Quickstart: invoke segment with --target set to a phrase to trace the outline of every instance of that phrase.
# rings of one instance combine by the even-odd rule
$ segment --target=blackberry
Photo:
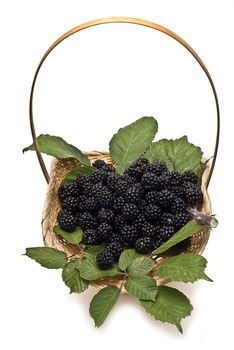
[[[155,238],[156,237],[160,234],[160,227],[157,225],[155,225],[155,226],[147,222],[142,225],[142,236],[145,237]]]
[[[114,199],[113,195],[108,189],[104,188],[103,187],[102,191],[99,191],[96,195],[97,200],[100,206],[104,207],[105,208],[112,208],[113,206]]]
[[[144,189],[148,191],[156,189],[156,188],[158,184],[158,178],[155,174],[146,172],[148,173],[146,173],[144,174],[141,179],[141,184]]]
[[[131,225],[124,225],[120,231],[120,234],[122,239],[125,244],[131,247],[133,247],[136,240],[137,240],[138,236],[138,232],[135,226]]]
[[[167,172],[167,168],[165,164],[166,163],[164,163],[160,161],[156,161],[155,163],[149,165],[148,170],[148,171],[153,173],[158,176],[162,175],[163,173]]]
[[[106,177],[107,178],[103,179],[103,183],[107,186],[107,188],[111,190],[115,190],[116,183],[117,183],[119,179],[119,175],[114,172],[109,172]]]
[[[149,204],[145,209],[145,213],[144,213],[147,219],[152,222],[155,222],[160,218],[161,214],[161,210],[158,206],[153,204]]]
[[[101,240],[96,230],[92,229],[91,229],[84,230],[83,235],[83,236],[82,240],[84,244],[91,245],[97,245],[101,243]]]
[[[167,188],[168,187],[170,183],[170,179],[168,175],[163,173],[163,174],[157,177],[157,181],[155,185],[156,189],[160,190],[163,189]]]
[[[114,222],[114,228],[117,232],[121,232],[120,231],[123,227],[125,223],[125,222],[124,218],[120,215],[118,215],[120,214],[116,215]]]
[[[115,194],[118,196],[124,196],[129,187],[129,183],[128,185],[127,181],[121,179],[116,183],[115,190]]]
[[[172,186],[170,189],[172,193],[173,193],[175,197],[183,199],[184,198],[184,194],[185,190],[184,187],[180,186]]]
[[[137,183],[137,182],[136,178],[133,177],[126,174],[125,174],[120,177],[130,185],[138,184]]]
[[[113,241],[113,242],[108,245],[107,244],[106,251],[109,251],[114,256],[115,260],[119,260],[118,259],[123,250],[123,245],[118,241]]]
[[[78,203],[77,208],[78,212],[84,212],[85,210],[85,202],[87,197],[85,195],[81,195],[78,200]]]
[[[62,209],[65,210],[72,212],[75,212],[78,208],[78,199],[74,197],[71,196],[66,198],[62,201]]]
[[[156,204],[158,196],[158,192],[156,191],[151,191],[147,193],[145,197],[146,202],[149,204]]]
[[[97,217],[100,223],[104,223],[104,222],[108,224],[111,224],[114,220],[114,214],[112,210],[103,208],[99,210]]]
[[[156,249],[162,245],[163,243],[163,241],[161,237],[159,236],[157,237],[155,237],[152,241],[152,249]]]
[[[149,161],[145,158],[141,157],[135,161],[125,170],[124,174],[126,174],[130,176],[133,176],[134,178],[138,178],[139,175],[141,177],[146,170],[146,169],[149,165]]]
[[[85,211],[87,211],[91,212],[96,213],[99,207],[99,204],[97,200],[95,200],[97,199],[93,197],[89,197],[85,199],[83,207],[84,207]]]
[[[179,198],[175,198],[175,199],[171,207],[171,210],[170,208],[171,213],[176,213],[181,212],[185,210],[185,203],[183,199]]]
[[[147,222],[145,217],[143,213],[139,213],[139,214],[135,221],[134,220],[134,224],[137,229],[138,230],[140,231],[145,223]]]
[[[65,184],[60,186],[58,191],[58,195],[61,201],[62,201],[66,198],[71,196],[75,196],[75,197],[79,195],[80,193],[76,182],[69,182]]]
[[[111,235],[106,241],[108,243],[118,242],[122,244],[122,241],[120,235],[118,233],[114,233],[114,231]]]
[[[98,160],[94,161],[92,165],[96,168],[98,169],[102,169],[104,165],[105,166],[106,165],[105,161],[104,161],[100,159],[96,159]]]
[[[83,175],[79,175],[77,178],[76,183],[78,188],[82,191],[86,188],[87,184],[89,187],[89,175],[85,174],[81,174]]]
[[[172,192],[168,190],[164,189],[166,190],[163,190],[158,193],[157,202],[158,205],[163,208],[169,208],[172,204],[173,203],[175,198]]]
[[[173,171],[175,172],[171,172],[170,171],[169,176],[170,185],[175,186],[179,186],[181,185],[183,180],[182,176],[179,172]]]
[[[80,219],[79,220],[81,228],[84,230],[92,228],[96,228],[97,226],[97,219],[92,215],[88,212],[85,212],[80,215]]]
[[[166,225],[174,225],[174,223],[175,219],[173,215],[169,213],[163,213],[161,217],[161,224]]]
[[[161,225],[160,232],[160,238],[161,238],[163,242],[166,242],[169,238],[170,240],[171,236],[175,233],[175,228],[172,226],[167,225],[163,225],[162,227]]]
[[[131,187],[126,191],[126,197],[125,197],[127,202],[130,203],[138,204],[139,203],[141,198],[140,191],[140,187],[139,185],[135,185]]]
[[[192,207],[194,207],[200,204],[202,204],[203,200],[203,195],[200,189],[196,188],[187,188],[185,191],[184,198],[185,196],[185,201],[186,205],[188,205]]]
[[[76,226],[80,226],[80,219],[81,213],[77,212],[78,213],[73,214],[75,218],[76,222]]]
[[[90,175],[90,182],[96,184],[96,183],[100,183],[101,181],[105,179],[106,175],[104,171],[100,170],[96,170],[93,174]]]
[[[126,203],[123,207],[122,214],[123,218],[127,221],[132,221],[137,218],[137,217],[139,213],[138,207],[135,204],[131,203]]]
[[[109,268],[114,264],[115,260],[115,259],[112,253],[109,251],[105,249],[102,252],[97,255],[96,259],[97,265],[98,265],[100,269],[105,269]]]
[[[118,213],[122,212],[123,206],[125,205],[125,201],[124,197],[121,196],[114,199],[114,205],[113,207],[116,213]]]
[[[192,183],[197,184],[198,180],[197,175],[192,171],[187,171],[182,174],[183,181]]]
[[[112,234],[112,226],[106,223],[103,223],[99,225],[97,229],[97,234],[103,242],[103,240],[108,240],[109,238]]]
[[[76,218],[70,213],[66,211],[60,211],[57,218],[59,224],[62,229],[68,232],[73,232],[75,230],[76,226]]]
[[[135,243],[135,247],[136,251],[142,254],[146,254],[150,252],[152,249],[152,243],[150,238],[148,237],[141,237],[143,238],[139,238]]]
[[[192,219],[191,218],[190,215],[186,212],[181,212],[176,214],[175,213],[173,224],[177,230],[181,228],[183,226],[188,222]]]
[[[141,157],[137,159],[132,165],[136,167],[139,167],[137,166],[145,168],[145,166],[149,166],[150,164],[147,158]]]

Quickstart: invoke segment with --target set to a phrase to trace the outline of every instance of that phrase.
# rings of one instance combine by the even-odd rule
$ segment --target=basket
[[[157,24],[145,20],[126,17],[112,17],[100,19],[85,23],[74,28],[63,35],[54,42],[45,53],[40,62],[35,73],[32,85],[30,97],[30,123],[33,141],[40,166],[48,185],[48,189],[43,213],[42,224],[42,228],[43,238],[45,246],[55,248],[66,252],[70,259],[81,256],[82,252],[80,248],[74,245],[68,243],[54,232],[54,227],[57,221],[57,215],[60,209],[60,205],[58,195],[58,189],[66,173],[80,165],[79,161],[74,159],[53,159],[49,175],[44,162],[37,142],[33,116],[33,97],[35,85],[39,72],[44,61],[52,50],[65,39],[73,34],[90,27],[102,24],[113,23],[127,23],[145,26],[159,31],[171,37],[185,47],[193,56],[197,61],[205,73],[210,83],[214,96],[216,106],[217,120],[217,132],[213,158],[210,165],[204,158],[205,168],[202,179],[202,190],[204,197],[204,202],[201,211],[207,215],[211,215],[211,204],[207,190],[214,168],[218,150],[220,121],[219,106],[216,90],[212,79],[205,65],[195,51],[181,38],[176,34],[169,30]],[[209,239],[210,230],[208,226],[204,226],[203,229],[195,233],[191,238],[191,244],[185,251],[198,254],[202,254]],[[92,282],[93,286],[101,288],[110,284],[120,286],[122,282],[121,277],[105,277]],[[91,163],[98,159],[102,159],[109,163],[113,163],[108,152],[82,152],[90,159]],[[156,272],[162,261],[167,258],[166,254],[155,259],[155,263],[153,271],[154,278],[157,279],[157,284],[165,284],[169,280],[160,279],[156,276]]]

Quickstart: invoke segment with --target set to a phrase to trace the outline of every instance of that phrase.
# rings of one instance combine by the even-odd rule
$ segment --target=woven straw
[[[43,213],[42,226],[43,237],[45,246],[55,248],[66,252],[69,258],[81,257],[82,253],[79,247],[68,243],[54,232],[54,227],[57,222],[57,216],[60,209],[60,204],[58,196],[58,189],[66,173],[79,166],[80,164],[77,160],[73,159],[58,160],[54,159],[51,165],[50,179]],[[191,246],[185,251],[198,254],[202,254],[208,241],[210,231],[208,227],[204,227],[202,230],[194,234],[191,238]],[[204,197],[203,207],[200,210],[207,215],[211,215],[211,206],[208,194],[206,188],[206,183],[209,171],[208,165],[203,173],[202,184],[202,189]],[[110,284],[114,284],[120,286],[122,281],[121,277],[107,277],[91,282],[93,286],[100,288]],[[88,153],[84,153],[90,158],[91,163],[98,159],[102,159],[108,163],[112,163],[109,153],[103,152],[92,152]],[[163,256],[156,259],[152,274],[156,274],[157,269],[166,256]],[[156,276],[154,276],[158,284],[164,284],[169,281],[165,279],[160,279]]]

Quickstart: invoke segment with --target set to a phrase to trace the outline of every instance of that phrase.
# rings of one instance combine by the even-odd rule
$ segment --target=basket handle
[[[207,187],[208,187],[214,168],[217,156],[219,143],[220,125],[220,117],[219,104],[216,89],[214,83],[208,70],[198,54],[194,51],[192,47],[176,34],[168,29],[162,26],[152,22],[146,20],[128,17],[108,17],[87,22],[76,27],[70,30],[61,36],[50,46],[41,59],[34,75],[30,95],[29,109],[30,123],[31,132],[38,160],[42,171],[47,183],[49,183],[50,178],[40,151],[36,136],[36,135],[33,117],[33,98],[36,81],[40,70],[45,60],[52,50],[64,40],[75,33],[87,28],[102,24],[113,23],[124,23],[135,24],[145,26],[159,31],[169,36],[178,42],[187,49],[196,60],[199,64],[206,75],[210,83],[213,93],[215,101],[216,107],[216,113],[217,125],[216,138],[213,157],[207,181]]]

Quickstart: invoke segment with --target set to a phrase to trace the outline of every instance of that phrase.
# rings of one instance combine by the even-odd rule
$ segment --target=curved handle
[[[217,94],[214,83],[208,70],[202,60],[189,44],[176,34],[168,29],[162,26],[152,22],[146,20],[128,17],[111,17],[107,18],[97,19],[80,25],[70,30],[57,39],[48,49],[43,56],[36,70],[31,87],[29,108],[30,122],[31,131],[34,144],[36,152],[42,171],[48,184],[50,178],[40,151],[39,146],[37,142],[35,129],[33,117],[33,99],[35,84],[40,70],[45,60],[52,50],[64,40],[73,34],[90,27],[102,24],[113,23],[124,23],[135,24],[145,26],[159,31],[171,37],[178,42],[188,50],[196,60],[199,64],[206,75],[210,83],[213,93],[215,101],[216,106],[217,126],[216,138],[213,157],[207,182],[207,187],[208,187],[214,168],[217,156],[219,143],[220,125],[220,117],[219,104]]]

